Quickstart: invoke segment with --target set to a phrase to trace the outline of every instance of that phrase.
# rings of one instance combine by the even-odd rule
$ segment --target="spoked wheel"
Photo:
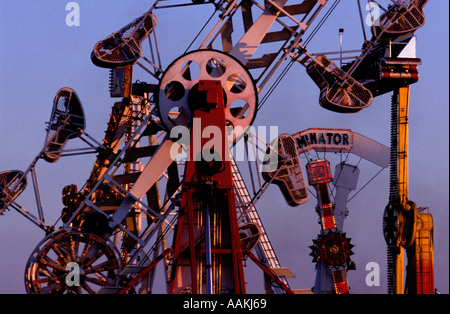
[[[191,126],[195,110],[199,109],[197,96],[199,82],[205,80],[211,80],[219,82],[224,93],[225,111],[225,117],[228,125],[234,127],[233,141],[239,138],[249,126],[251,126],[256,116],[258,97],[256,86],[250,73],[240,61],[228,54],[217,50],[204,49],[187,53],[175,60],[167,69],[161,78],[157,100],[158,113],[163,126],[168,131],[177,126]],[[174,121],[170,115],[175,111],[180,113]]]
[[[26,267],[25,277],[26,289],[28,293],[35,294],[48,294],[53,293],[60,294],[69,293],[82,294],[86,293],[91,294],[97,293],[101,288],[115,286],[121,266],[121,260],[117,250],[112,243],[92,234],[77,230],[73,230],[68,232],[64,230],[59,230],[43,239],[38,245],[30,257]]]

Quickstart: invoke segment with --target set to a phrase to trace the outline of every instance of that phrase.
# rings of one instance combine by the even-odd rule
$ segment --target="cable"
[[[257,111],[259,111],[270,96],[283,79],[287,73],[291,68],[294,63],[294,62],[292,59],[282,72],[277,78],[268,91],[263,97],[259,103],[259,105],[257,109]]]
[[[291,60],[289,64],[288,64],[269,89],[268,91],[261,100],[259,105],[257,109],[257,111],[259,111],[267,100],[271,95],[276,88],[280,83],[287,73],[291,68],[294,63],[294,60]],[[305,41],[304,46],[305,48],[311,40],[322,26],[340,2],[340,0],[336,0],[319,23]]]
[[[319,23],[305,41],[304,43],[304,47],[306,47],[319,30],[323,25],[328,18],[340,2],[340,0],[336,0]]]
[[[350,198],[347,203],[348,203],[360,192],[372,181],[386,168],[383,168],[377,172],[369,181],[365,184]]]
[[[191,42],[186,49],[184,53],[185,54],[186,54],[194,43],[198,38],[203,31],[209,23],[219,9],[217,7],[212,14],[206,22],[202,28]]]
[[[357,0],[357,3],[358,5],[360,18],[362,30],[364,38],[364,42],[366,43],[367,42],[366,31],[365,33],[364,23],[363,19],[361,6],[360,1],[361,0]]]

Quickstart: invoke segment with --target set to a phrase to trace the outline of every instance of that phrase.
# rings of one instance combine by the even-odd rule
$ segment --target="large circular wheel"
[[[69,293],[82,294],[86,293],[91,294],[97,293],[101,288],[115,286],[117,282],[119,272],[121,268],[121,260],[117,250],[111,243],[95,235],[76,230],[70,231],[60,230],[49,235],[42,240],[31,255],[26,267],[25,277],[26,289],[28,293],[35,294],[49,294],[54,293],[58,294]]]
[[[225,104],[225,116],[228,124],[234,128],[233,140],[239,137],[252,123],[256,115],[257,105],[257,91],[252,76],[244,66],[235,58],[223,52],[214,50],[198,50],[186,54],[175,60],[167,69],[161,79],[159,89],[157,103],[159,116],[164,127],[169,131],[176,126],[183,126],[190,127],[196,107],[194,95],[200,81],[205,80],[219,81],[224,92]]]

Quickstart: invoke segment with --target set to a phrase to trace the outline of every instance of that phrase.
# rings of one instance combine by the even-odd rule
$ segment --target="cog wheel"
[[[350,261],[350,256],[354,254],[351,250],[354,246],[350,242],[351,238],[347,238],[345,233],[335,232],[330,232],[326,233],[328,234],[321,235],[315,240],[313,240],[314,245],[309,247],[313,250],[310,254],[313,258],[313,262],[322,261],[331,268],[333,267],[338,268],[347,265]]]
[[[383,235],[387,245],[390,246],[397,246],[397,240],[399,235],[398,224],[398,218],[399,204],[394,205],[390,203],[387,205],[383,214],[382,229],[383,227]]]
[[[60,229],[44,238],[38,245],[30,257],[26,267],[25,280],[27,293],[34,294],[81,294],[85,293],[92,294],[97,293],[101,288],[115,286],[118,279],[118,275],[122,265],[119,253],[113,244],[95,235],[77,230],[67,231]]]
[[[234,128],[233,140],[237,139],[254,121],[257,109],[257,90],[251,75],[245,67],[235,58],[221,51],[206,50],[197,50],[183,55],[174,61],[167,69],[161,79],[157,96],[157,102],[158,114],[165,129],[169,131],[176,126],[183,126],[190,127],[193,119],[193,115],[196,108],[195,95],[200,80],[211,80],[220,81],[223,90],[225,102],[225,112],[227,123]]]

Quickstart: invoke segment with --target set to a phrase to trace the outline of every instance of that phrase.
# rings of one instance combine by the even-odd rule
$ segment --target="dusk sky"
[[[84,108],[86,119],[86,132],[99,141],[103,138],[112,104],[119,100],[110,98],[108,88],[108,70],[97,67],[90,60],[91,51],[96,43],[140,16],[150,8],[154,1],[140,0],[78,0],[80,25],[68,26],[66,22],[68,1],[40,0],[0,0],[0,107],[0,171],[13,170],[26,170],[43,146],[54,96],[61,87],[71,87],[76,91]],[[409,127],[409,197],[420,207],[428,207],[434,219],[434,240],[435,286],[442,293],[449,293],[449,35],[449,1],[431,0],[425,7],[426,25],[417,31],[417,57],[422,60],[419,70],[419,82],[411,85]],[[265,103],[255,120],[255,126],[277,126],[279,134],[293,134],[311,128],[341,128],[350,129],[389,147],[391,93],[376,98],[369,107],[357,113],[345,114],[328,111],[319,105],[319,89],[308,76],[303,65],[294,64],[279,86]],[[357,267],[348,274],[351,293],[386,294],[386,246],[382,231],[382,218],[389,194],[389,168],[384,169],[372,180],[381,168],[363,159],[358,165],[360,172],[358,190],[370,181],[348,204],[349,213],[343,228],[354,246],[352,259]],[[277,186],[272,185],[255,204],[282,266],[290,269],[296,277],[288,281],[293,289],[310,289],[314,284],[315,274],[309,247],[320,231],[315,210],[316,198],[311,197],[307,203],[296,207],[289,206]],[[6,211],[0,218],[0,293],[25,293],[24,272],[27,260],[37,244],[46,234],[15,211]],[[214,10],[211,5],[155,10],[158,23],[156,28],[163,67],[167,67],[174,59],[182,55]],[[47,223],[52,224],[59,216],[63,207],[61,193],[63,187],[70,184],[84,185],[95,160],[94,154],[75,157],[66,157],[53,164],[39,161],[36,169]],[[343,28],[343,50],[360,49],[364,40],[356,1],[346,0],[341,2],[307,47],[310,53],[339,51],[339,29]],[[263,293],[263,273],[248,261],[247,290],[251,293]],[[365,280],[368,273],[365,266],[372,262],[379,263],[381,271],[381,286],[367,286]],[[16,201],[36,215],[36,206],[30,177],[27,189]],[[133,79],[155,83],[155,79],[141,70]],[[83,147],[83,143],[77,138],[69,143],[68,148]],[[336,156],[329,152],[332,171],[336,164]],[[364,29],[370,38],[370,31],[367,25]],[[350,162],[358,163],[359,157]]]

